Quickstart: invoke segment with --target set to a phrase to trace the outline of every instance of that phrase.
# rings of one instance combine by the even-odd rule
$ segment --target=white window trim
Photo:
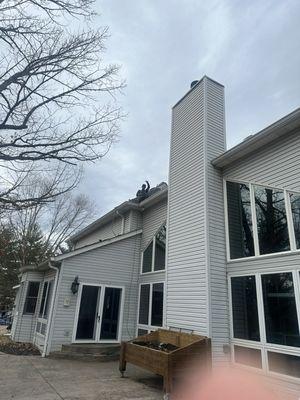
[[[165,259],[164,268],[160,270],[155,270],[155,261],[156,253],[155,255],[156,245],[156,236],[157,234],[163,226],[164,225],[166,225],[166,220],[164,223],[160,225],[159,229],[157,230],[155,234],[148,243],[145,247],[144,249],[141,253],[141,259],[140,274],[143,275],[155,274],[164,272],[166,269],[166,250],[165,253]],[[152,241],[152,254],[151,271],[145,272],[143,272],[143,261],[144,253],[151,243]]]
[[[42,287],[40,300],[39,304],[38,319],[44,322],[47,322],[48,318],[44,318],[46,303],[48,298],[49,292],[49,284],[50,282],[54,282],[54,280],[53,278],[49,278],[49,279],[44,280]],[[42,299],[43,291],[45,283],[48,283],[47,289],[45,297],[45,303],[44,301],[43,311],[41,316],[39,316],[40,312],[40,308]]]
[[[148,332],[152,330],[156,330],[164,327],[165,315],[165,282],[163,281],[155,281],[157,282],[153,282],[147,283],[149,282],[141,283],[139,284],[138,303],[137,324],[136,334],[138,335],[138,329],[143,329],[148,331]],[[151,325],[152,307],[153,289],[153,285],[156,284],[162,284],[163,286],[163,307],[162,324],[161,326],[157,326]],[[140,308],[140,304],[141,286],[143,286],[144,285],[148,285],[150,286],[149,307],[148,320],[148,324],[140,324],[139,321]]]
[[[47,318],[44,318],[44,314],[45,310],[46,302],[49,292],[49,284],[50,282],[54,282],[54,279],[52,278],[48,278],[41,282],[42,284],[40,288],[38,301],[37,306],[37,310],[38,310],[37,314],[37,318],[35,328],[35,334],[40,336],[45,339],[46,333],[48,320],[48,316]],[[46,292],[45,301],[43,309],[43,312],[41,317],[39,316],[44,286],[44,285],[47,281],[48,283],[47,290]],[[45,334],[40,333],[42,332],[37,331],[37,325],[38,323],[46,325]],[[50,301],[51,303],[51,298]]]
[[[295,347],[268,343],[266,340],[266,331],[264,315],[264,311],[262,287],[262,283],[261,276],[264,275],[280,273],[292,273],[293,277],[294,289],[299,329],[300,334],[300,272],[299,267],[292,269],[280,268],[261,271],[257,271],[237,273],[232,273],[228,274],[229,305],[230,309],[229,315],[230,317],[230,331],[231,353],[231,361],[233,365],[263,373],[275,377],[298,383],[300,382],[300,378],[271,371],[269,370],[267,351],[276,352],[289,355],[294,355],[300,357],[300,347]],[[241,277],[243,276],[255,276],[256,286],[257,302],[260,337],[260,341],[256,341],[234,338],[233,323],[232,298],[231,283],[231,278],[236,277]],[[236,345],[248,348],[253,348],[261,350],[262,364],[262,369],[260,369],[235,362],[234,357],[234,345]]]
[[[227,177],[223,179],[224,191],[224,204],[225,222],[226,244],[226,248],[227,262],[230,263],[239,262],[249,260],[254,260],[260,258],[276,257],[288,254],[300,254],[300,249],[297,249],[296,244],[295,233],[289,194],[300,194],[299,192],[290,189],[276,188],[272,186],[252,181],[239,180],[234,178]],[[257,224],[254,189],[254,186],[260,186],[268,189],[279,190],[283,192],[284,196],[287,224],[290,246],[290,250],[265,254],[260,254]],[[248,185],[250,190],[251,211],[253,236],[255,255],[251,256],[232,259],[230,255],[230,243],[229,230],[228,211],[227,188],[227,181],[237,183]]]
[[[39,298],[41,290],[41,286],[42,281],[37,279],[29,279],[29,280],[24,283],[26,283],[25,288],[25,295],[21,309],[21,315],[27,317],[32,317],[37,315],[39,302]],[[29,285],[31,282],[35,282],[39,283],[39,290],[38,292],[36,305],[34,313],[25,313],[25,307],[28,295]]]

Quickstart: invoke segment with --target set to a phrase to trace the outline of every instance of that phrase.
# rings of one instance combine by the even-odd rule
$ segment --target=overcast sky
[[[300,0],[294,0],[245,0],[210,1],[194,0],[96,0],[96,7],[99,14],[95,22],[96,26],[109,25],[111,37],[107,43],[106,61],[122,64],[121,74],[126,80],[127,85],[120,100],[128,116],[122,124],[120,140],[102,161],[86,169],[85,176],[80,189],[88,194],[96,204],[98,216],[133,196],[144,180],[148,179],[153,186],[162,181],[167,181],[168,168],[171,107],[188,90],[191,81],[206,75],[225,85],[226,111],[227,147],[232,147],[250,134],[255,133],[300,106]]]

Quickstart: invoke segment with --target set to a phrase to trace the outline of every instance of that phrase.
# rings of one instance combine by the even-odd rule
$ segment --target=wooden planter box
[[[179,332],[168,330],[160,329],[146,335],[138,337],[128,342],[122,342],[121,349],[119,370],[123,374],[126,369],[126,363],[128,362],[159,375],[163,376],[164,380],[164,393],[171,393],[174,377],[179,375],[195,362],[200,366],[206,369],[211,368],[211,345],[210,340],[206,337],[193,334]],[[148,343],[157,344],[167,344],[172,345],[170,351],[161,350],[138,344],[144,344]],[[172,350],[172,346],[176,346],[176,348]]]

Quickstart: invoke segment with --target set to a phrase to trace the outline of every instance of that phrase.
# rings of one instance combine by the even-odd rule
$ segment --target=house
[[[227,365],[231,363],[265,374],[280,388],[295,394],[300,392],[300,166],[300,108],[226,152],[224,96],[224,86],[206,77],[193,82],[190,89],[173,107],[170,152],[169,183],[159,185],[150,196],[140,202],[130,200],[123,203],[72,237],[73,250],[41,266],[24,268],[17,296],[12,336],[15,340],[35,342],[44,355],[60,350],[63,344],[88,342],[117,343],[161,326],[196,332],[211,337],[213,365]]]

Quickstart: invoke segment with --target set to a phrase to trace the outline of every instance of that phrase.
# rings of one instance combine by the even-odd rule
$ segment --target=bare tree
[[[36,203],[33,207],[22,208],[14,212],[9,214],[8,221],[13,230],[15,236],[20,244],[24,243],[24,257],[21,257],[20,263],[28,257],[28,238],[34,237],[36,231],[41,232],[43,251],[39,253],[40,259],[36,260],[37,263],[46,259],[50,256],[64,252],[67,248],[66,241],[72,234],[82,228],[94,218],[94,204],[85,196],[80,194],[76,195],[72,195],[69,191],[57,197],[51,202],[47,203]],[[37,198],[40,190],[38,183],[27,188],[27,198]]]
[[[51,201],[56,196],[75,186],[78,181],[79,167],[85,162],[98,160],[106,154],[117,137],[121,112],[116,102],[114,93],[123,88],[123,83],[118,80],[118,66],[104,64],[102,58],[108,33],[107,28],[75,32],[62,26],[62,17],[88,18],[93,15],[91,8],[93,0],[0,0],[0,41],[1,45],[0,84],[0,205],[18,207],[31,206],[35,203]],[[59,171],[58,176],[65,173],[70,174],[70,167],[76,171],[68,186],[63,187],[53,180],[53,185],[35,199],[22,197],[20,189],[29,176],[36,176],[44,170]]]

